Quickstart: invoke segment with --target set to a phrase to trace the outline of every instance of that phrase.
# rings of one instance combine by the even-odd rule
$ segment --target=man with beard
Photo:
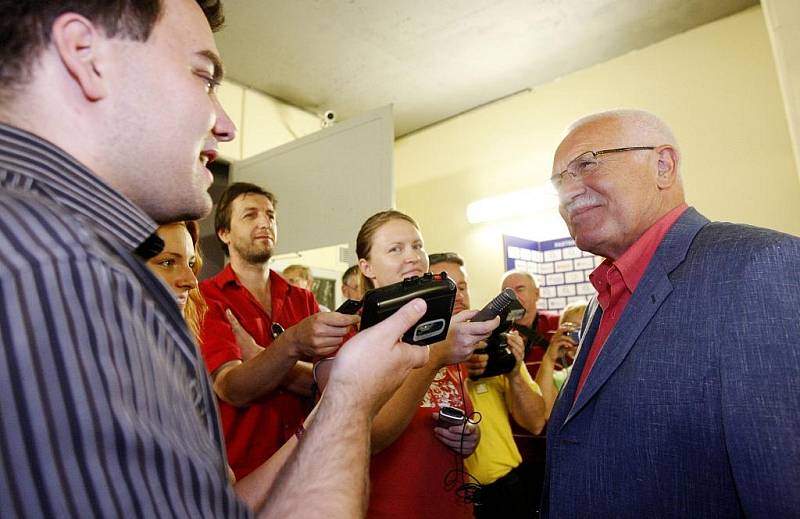
[[[305,414],[304,398],[311,397],[313,385],[309,360],[313,357],[328,356],[337,350],[350,326],[358,322],[359,317],[331,312],[319,313],[319,308],[311,292],[291,285],[268,266],[277,237],[276,199],[273,194],[253,184],[234,183],[222,194],[215,215],[215,227],[218,238],[231,261],[220,273],[199,285],[209,305],[202,329],[201,347],[220,404],[221,416],[229,461],[237,479],[249,474],[267,459],[298,430]],[[263,349],[251,358],[242,355],[226,315],[228,310]]]

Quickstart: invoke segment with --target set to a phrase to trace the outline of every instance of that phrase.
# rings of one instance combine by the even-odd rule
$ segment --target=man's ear
[[[230,245],[229,232],[228,230],[225,230],[221,228],[217,230],[217,235],[222,242],[227,245]]]
[[[99,64],[102,49],[105,39],[97,30],[93,23],[86,18],[78,14],[69,12],[61,15],[54,22],[52,26],[51,40],[64,66],[75,81],[88,101],[96,101],[104,98],[107,94],[105,79],[101,73],[102,69]]]
[[[658,155],[657,168],[657,184],[660,189],[666,189],[672,186],[677,180],[679,156],[677,150],[673,147],[669,145],[665,145],[654,149]]]

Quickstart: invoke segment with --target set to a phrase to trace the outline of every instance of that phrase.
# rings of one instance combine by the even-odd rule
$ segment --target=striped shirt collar
[[[7,188],[12,185],[19,190],[33,192],[49,198],[57,204],[90,220],[93,224],[122,242],[129,250],[138,252],[145,256],[151,255],[154,250],[163,248],[163,242],[154,234],[157,224],[131,201],[113,188],[70,155],[53,144],[31,133],[0,123],[0,186]]]

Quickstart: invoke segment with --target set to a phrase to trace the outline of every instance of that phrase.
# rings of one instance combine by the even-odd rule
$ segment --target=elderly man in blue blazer
[[[589,116],[572,125],[555,153],[552,181],[560,197],[560,211],[579,248],[607,258],[590,276],[598,295],[587,310],[578,354],[571,374],[555,406],[548,427],[547,470],[541,514],[546,517],[800,517],[800,238],[746,225],[711,222],[686,205],[678,169],[680,153],[673,134],[664,122],[646,111],[620,110]]]

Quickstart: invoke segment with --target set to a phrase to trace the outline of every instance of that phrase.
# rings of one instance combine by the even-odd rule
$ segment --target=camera
[[[576,329],[574,330],[568,331],[564,333],[564,337],[565,336],[571,339],[577,344],[579,343],[580,339],[581,330],[580,329]]]
[[[323,118],[325,122],[330,123],[331,123],[335,122],[337,117],[335,112],[331,110],[328,110],[323,113]]]
[[[516,364],[516,359],[508,348],[506,336],[514,321],[520,318],[524,315],[525,311],[519,302],[514,300],[499,314],[500,318],[500,323],[487,340],[487,347],[475,351],[475,353],[485,354],[489,355],[485,371],[474,379],[490,377],[510,372]]]
[[[403,341],[410,344],[425,345],[440,341],[446,338],[457,291],[455,283],[444,273],[438,274],[427,273],[422,276],[414,276],[397,283],[367,291],[363,299],[363,309],[361,321],[361,330],[365,329],[385,319],[414,298],[423,298],[427,304],[427,310],[420,320],[403,335]]]

